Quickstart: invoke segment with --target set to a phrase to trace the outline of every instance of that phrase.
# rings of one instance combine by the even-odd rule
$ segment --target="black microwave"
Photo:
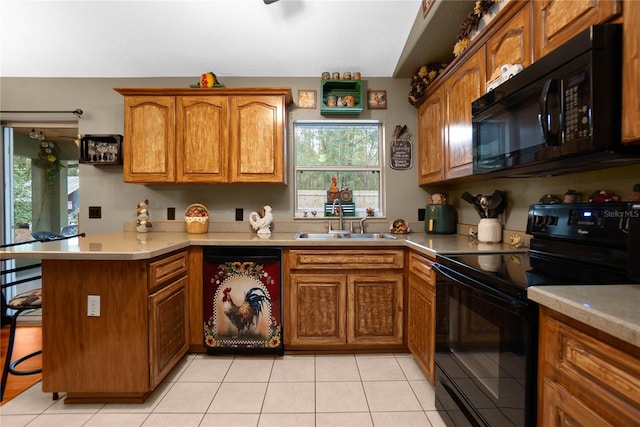
[[[629,216],[628,253],[628,271],[630,279],[640,282],[640,263],[637,262],[640,260],[640,202],[631,202],[629,205],[629,211],[628,218]]]
[[[473,174],[519,177],[550,175],[593,169],[640,161],[640,147],[629,147],[621,143],[621,118],[622,32],[621,24],[604,24],[592,26],[472,103],[473,147]]]

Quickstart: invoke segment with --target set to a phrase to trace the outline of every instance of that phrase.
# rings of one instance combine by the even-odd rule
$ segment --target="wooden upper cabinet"
[[[622,84],[624,89],[622,96],[622,139],[624,143],[628,143],[640,141],[640,96],[637,95],[640,93],[640,1],[626,1],[624,5],[623,40],[623,71]]]
[[[176,161],[176,182],[205,182],[209,183],[222,182],[227,182],[228,170],[228,123],[228,100],[226,96],[194,96],[192,97],[177,97],[177,119],[176,136],[177,140]]]
[[[125,117],[124,130],[126,143],[124,145],[124,178],[126,182],[170,182],[175,180],[175,98],[171,96],[127,96],[124,101]]]
[[[213,89],[173,88],[116,88],[125,98],[124,176],[126,182],[151,183],[286,183],[285,157],[286,106],[292,102],[290,88],[259,88],[217,88]]]
[[[622,12],[622,0],[538,0],[532,2],[534,10],[534,54],[536,60],[558,47],[589,26],[605,22],[609,20]],[[633,3],[633,1],[628,1],[627,3]]]
[[[495,69],[505,64],[520,64],[525,68],[532,63],[531,26],[531,7],[530,3],[526,3],[514,16],[509,19],[507,23],[498,29],[486,42],[486,71],[487,77],[489,80]]]
[[[252,183],[256,182],[265,183],[285,183],[286,175],[284,161],[285,145],[284,141],[285,129],[285,96],[233,96],[231,100],[231,130],[230,134],[231,150],[230,179],[233,182]]]
[[[418,184],[421,185],[442,181],[444,177],[443,149],[444,145],[445,114],[444,89],[440,87],[421,104],[418,110]]]
[[[484,49],[480,49],[471,56],[445,81],[446,111],[445,175],[446,179],[459,178],[472,175],[472,120],[471,103],[484,94],[486,79],[484,53]]]

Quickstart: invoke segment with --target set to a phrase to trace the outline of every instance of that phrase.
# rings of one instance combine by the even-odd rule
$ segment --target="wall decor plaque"
[[[401,170],[410,169],[412,166],[412,142],[408,139],[395,139],[391,141],[391,146],[390,167],[393,169],[397,169]]]

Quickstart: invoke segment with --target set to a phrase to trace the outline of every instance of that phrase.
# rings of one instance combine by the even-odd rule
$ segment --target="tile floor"
[[[212,356],[191,354],[186,356],[144,404],[91,404],[65,405],[61,399],[54,403],[51,393],[43,393],[38,383],[0,408],[0,423],[1,427],[20,426],[172,426],[226,426],[297,426],[347,426],[351,427],[366,426],[445,426],[434,407],[434,391],[410,354],[332,355],[296,355],[280,357],[250,356]]]

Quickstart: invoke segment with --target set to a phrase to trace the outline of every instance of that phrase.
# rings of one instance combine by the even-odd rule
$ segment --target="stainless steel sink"
[[[295,235],[295,239],[314,240],[327,240],[340,239],[363,240],[371,240],[394,239],[398,238],[395,235],[387,233],[317,233],[306,233],[302,232]]]

